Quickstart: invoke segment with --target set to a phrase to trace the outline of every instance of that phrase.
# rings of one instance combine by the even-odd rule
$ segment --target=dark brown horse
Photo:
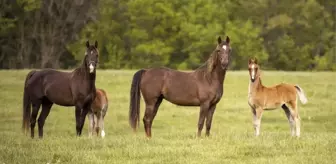
[[[162,67],[161,68],[141,69],[134,74],[130,94],[130,103],[129,118],[130,124],[134,132],[139,124],[140,110],[140,90],[143,96],[146,106],[145,115],[144,113],[143,122],[147,137],[151,137],[151,129],[153,120],[163,99],[165,99],[174,104],[182,106],[200,106],[200,111],[198,125],[198,130],[197,137],[201,136],[201,132],[206,118],[206,136],[210,135],[211,124],[216,105],[220,100],[223,94],[223,84],[227,68],[229,63],[229,59],[231,50],[229,37],[227,37],[225,42],[218,36],[218,43],[207,62],[202,66],[192,72],[183,72]]]
[[[84,59],[80,67],[71,72],[62,72],[51,69],[45,69],[38,71],[32,71],[28,73],[24,86],[23,103],[23,123],[22,127],[25,133],[28,131],[30,125],[32,139],[34,136],[34,129],[39,109],[42,104],[42,110],[38,119],[38,125],[39,137],[43,138],[43,126],[53,104],[64,106],[75,106],[76,128],[77,136],[81,135],[86,115],[89,110],[93,100],[95,99],[96,89],[95,85],[96,75],[96,66],[98,62],[98,44],[96,40],[95,45],[90,45],[88,40],[86,43],[86,51]],[[30,110],[32,105],[32,111]]]

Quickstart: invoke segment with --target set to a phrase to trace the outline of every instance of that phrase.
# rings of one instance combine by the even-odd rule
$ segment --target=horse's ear
[[[95,44],[95,48],[98,48],[98,43],[96,39]]]
[[[90,45],[89,41],[86,41],[86,47],[89,48],[90,46]]]
[[[251,57],[248,61],[248,64],[251,64],[252,63],[252,59]]]
[[[226,42],[228,46],[230,43],[230,39],[228,35],[226,38]]]
[[[217,40],[219,45],[220,44],[222,43],[222,40],[220,36],[219,36]]]
[[[253,64],[251,63],[255,64],[258,64],[258,61],[256,57],[252,57],[254,58],[250,58],[248,62],[248,64]]]
[[[258,61],[256,57],[254,57],[254,63],[257,64],[258,64]]]

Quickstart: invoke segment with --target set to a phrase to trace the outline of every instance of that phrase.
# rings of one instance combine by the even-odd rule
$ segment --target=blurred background
[[[99,44],[100,54],[99,68],[104,69],[129,69],[146,68],[156,66],[165,66],[177,69],[195,69],[205,62],[215,47],[218,35],[224,38],[228,35],[231,39],[232,53],[232,62],[230,67],[235,70],[246,69],[248,58],[252,56],[257,56],[262,64],[263,69],[296,71],[317,70],[336,70],[336,38],[335,17],[336,11],[335,0],[194,0],[0,0],[0,69],[44,68],[69,69],[76,67],[83,59],[86,39],[92,44],[97,40]]]

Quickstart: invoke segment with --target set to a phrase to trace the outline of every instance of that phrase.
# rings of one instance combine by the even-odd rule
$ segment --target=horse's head
[[[253,57],[255,58],[250,58],[248,62],[248,68],[250,76],[250,80],[253,82],[260,76],[259,69],[258,61],[257,58]]]
[[[98,54],[99,56],[98,47],[98,43],[96,40],[94,45],[90,45],[89,41],[87,41],[86,44],[86,49],[85,56],[86,54],[85,61],[86,67],[87,69],[88,67],[90,74],[95,72],[97,64],[98,64]]]
[[[216,48],[216,51],[218,59],[221,65],[222,69],[226,69],[229,64],[231,51],[230,43],[230,39],[227,35],[226,40],[227,41],[223,42],[220,36],[219,36],[217,40],[218,42],[218,44]]]

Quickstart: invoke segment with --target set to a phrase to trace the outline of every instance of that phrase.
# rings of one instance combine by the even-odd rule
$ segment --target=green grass
[[[204,131],[201,138],[196,138],[196,133],[199,107],[179,107],[166,101],[163,102],[153,123],[153,138],[149,140],[145,137],[142,121],[139,131],[134,134],[128,124],[129,90],[134,71],[124,71],[98,70],[96,86],[106,90],[110,101],[108,113],[105,119],[106,138],[88,138],[87,127],[87,120],[84,128],[82,137],[76,137],[75,132],[74,107],[63,107],[54,105],[44,127],[44,139],[32,139],[21,132],[23,82],[28,71],[24,70],[12,71],[0,71],[0,164],[25,163],[37,164],[42,163],[76,163],[80,164],[93,163],[240,163],[291,163],[295,164],[302,163],[335,163],[336,159],[336,76],[336,72],[276,72],[264,71],[262,75],[263,83],[268,86],[283,82],[298,84],[304,89],[308,99],[308,104],[299,106],[302,127],[301,139],[290,137],[289,125],[282,109],[264,112],[261,124],[261,136],[255,138],[252,126],[252,116],[247,103],[248,76],[247,71],[228,71],[224,86],[224,95],[217,107],[214,117],[210,138],[204,137]],[[141,102],[141,120],[144,112],[144,102]],[[37,134],[37,126],[34,134]]]

